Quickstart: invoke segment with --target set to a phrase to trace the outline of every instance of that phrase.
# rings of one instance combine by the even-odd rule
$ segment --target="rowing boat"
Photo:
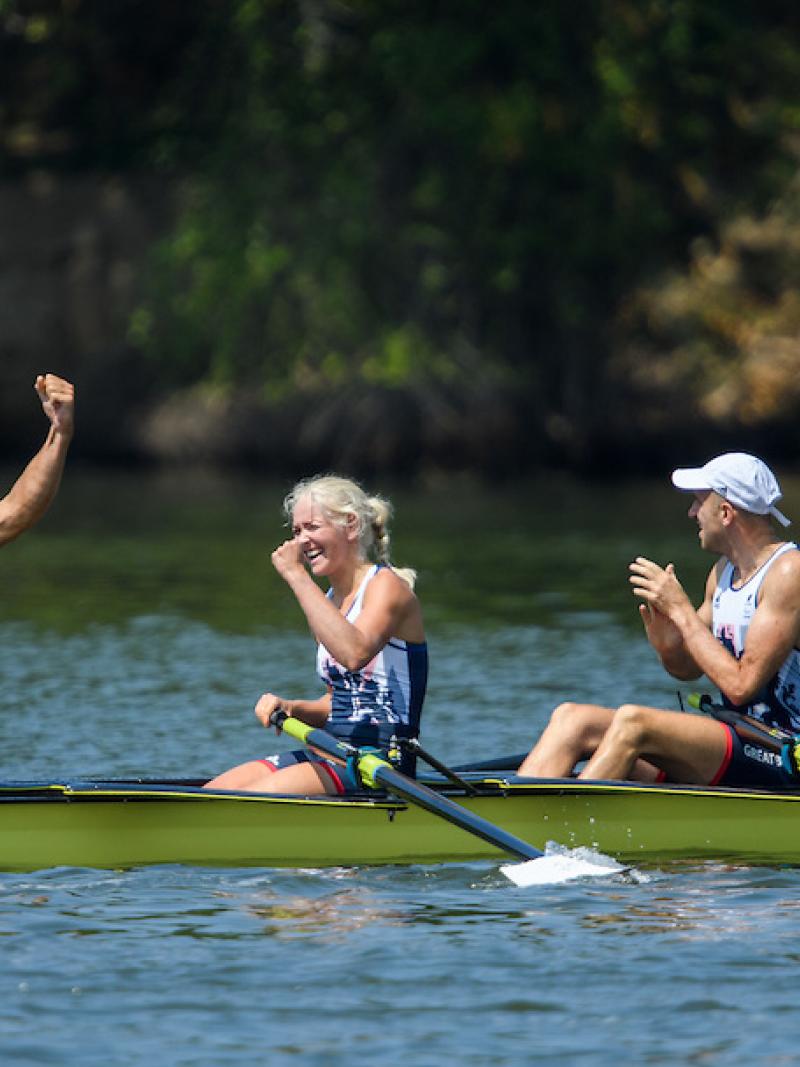
[[[386,864],[420,864],[502,858],[494,845],[418,806],[375,790],[346,797],[305,797],[205,790],[200,779],[85,780],[0,782],[0,870],[32,870],[58,866],[117,868],[167,863],[213,866],[314,867]],[[800,864],[800,793],[777,793],[740,789],[554,779],[527,779],[494,771],[471,771],[462,775],[469,788],[461,789],[437,775],[420,778],[432,789],[481,817],[542,849],[551,841],[567,847],[588,846],[628,863],[646,865],[668,860],[710,859],[765,864]]]

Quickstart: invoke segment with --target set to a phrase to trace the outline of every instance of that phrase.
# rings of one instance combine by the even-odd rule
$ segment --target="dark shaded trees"
[[[147,285],[132,315],[128,339],[153,361],[163,390],[197,385],[249,398],[251,415],[290,411],[324,452],[345,448],[347,397],[366,389],[376,402],[362,414],[363,435],[349,450],[362,455],[382,436],[381,463],[412,468],[420,459],[445,465],[520,466],[557,459],[587,468],[631,457],[628,431],[669,432],[659,414],[666,396],[640,363],[665,354],[644,316],[629,313],[639,294],[691,261],[691,241],[718,236],[739,216],[758,216],[790,188],[797,161],[800,10],[788,2],[753,5],[742,0],[604,0],[583,6],[511,0],[493,9],[472,0],[451,4],[315,0],[146,5],[88,2],[27,5],[3,3],[2,124],[7,176],[34,167],[159,172],[180,188],[177,225],[154,252]],[[689,396],[683,417],[711,418]]]

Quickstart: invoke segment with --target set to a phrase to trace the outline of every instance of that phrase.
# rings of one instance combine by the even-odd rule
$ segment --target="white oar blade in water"
[[[551,885],[581,878],[593,878],[619,874],[629,869],[608,856],[584,848],[569,850],[548,842],[544,855],[539,858],[515,864],[504,865],[500,869],[503,874],[518,886]]]

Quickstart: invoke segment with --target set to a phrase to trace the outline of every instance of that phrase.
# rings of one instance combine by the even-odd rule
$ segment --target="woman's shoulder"
[[[367,586],[366,597],[373,590],[372,604],[377,610],[389,610],[395,618],[396,629],[392,636],[413,644],[424,644],[426,640],[421,604],[408,581],[399,574],[390,566],[381,566]]]
[[[416,600],[416,596],[408,581],[389,564],[379,564],[365,590],[365,594],[369,595],[370,590],[381,591],[409,601]]]

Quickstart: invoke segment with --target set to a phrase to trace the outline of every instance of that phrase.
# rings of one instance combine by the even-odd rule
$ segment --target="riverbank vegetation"
[[[590,474],[647,470],[725,447],[754,447],[779,465],[794,463],[800,441],[796,417],[800,375],[800,183],[800,9],[791,3],[736,0],[608,0],[576,5],[511,0],[494,8],[470,0],[440,5],[389,0],[239,0],[142,6],[85,0],[30,5],[0,0],[4,59],[0,69],[4,188],[48,180],[52,192],[89,175],[135,190],[146,180],[150,239],[128,257],[130,270],[105,328],[43,340],[41,330],[0,342],[23,365],[59,364],[87,379],[85,450],[95,458],[246,462],[280,473],[332,465],[365,473],[471,469],[497,477],[559,464]]]

